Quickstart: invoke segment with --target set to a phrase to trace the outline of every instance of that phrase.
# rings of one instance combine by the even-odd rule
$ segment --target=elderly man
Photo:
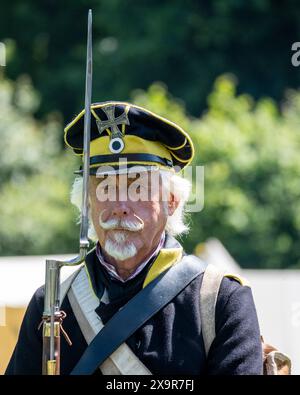
[[[64,329],[72,340],[71,346],[63,337],[61,347],[61,374],[66,375],[71,373],[93,338],[109,325],[120,312],[126,313],[127,306],[155,281],[163,286],[165,277],[177,267],[187,270],[191,260],[202,268],[203,262],[185,254],[181,245],[174,237],[186,232],[188,228],[184,222],[184,207],[189,195],[190,183],[175,173],[191,162],[193,155],[193,145],[189,136],[177,125],[147,110],[128,103],[116,102],[92,104],[90,179],[90,238],[96,242],[95,248],[90,251],[83,267],[68,279],[61,308],[66,314]],[[214,311],[209,315],[208,320],[213,316],[215,333],[208,351],[203,338],[203,315],[199,314],[206,306],[200,304],[200,295],[205,267],[186,284],[182,285],[177,294],[141,325],[95,370],[96,374],[163,374],[225,375],[262,374],[262,354],[259,328],[251,290],[242,280],[235,276],[222,276]],[[44,287],[40,287],[31,300],[24,318],[16,347],[5,374],[41,374],[42,364],[42,335],[39,325],[43,312]],[[79,155],[83,154],[83,111],[65,128],[65,142]],[[74,183],[71,196],[72,202],[80,208],[82,181],[79,176]],[[149,308],[152,302],[146,296],[134,312],[133,320]],[[174,277],[174,282],[168,284],[168,291],[180,286],[181,278]],[[124,329],[124,321],[117,322],[116,331]],[[159,300],[160,296],[153,293],[153,297]]]

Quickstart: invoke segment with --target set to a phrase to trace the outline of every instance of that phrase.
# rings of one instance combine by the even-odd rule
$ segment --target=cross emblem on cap
[[[124,148],[123,135],[118,126],[119,125],[130,125],[128,117],[129,106],[126,106],[125,111],[119,116],[115,118],[115,105],[108,105],[102,108],[103,112],[107,115],[107,120],[103,121],[99,119],[95,120],[100,134],[105,130],[109,128],[111,129],[110,141],[109,148],[111,152],[116,153],[121,152]]]
[[[115,105],[109,105],[101,108],[106,115],[107,116],[107,120],[101,121],[103,120],[97,120],[97,125],[100,135],[106,128],[111,128],[112,134],[112,138],[117,137],[121,137],[122,133],[119,128],[118,125],[124,124],[125,125],[129,125],[130,123],[128,117],[129,106],[126,107],[124,113],[117,117],[115,117]]]

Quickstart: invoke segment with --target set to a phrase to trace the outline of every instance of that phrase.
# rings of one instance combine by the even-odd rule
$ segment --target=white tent
[[[74,255],[36,256],[0,257],[0,306],[6,306],[19,307],[27,305],[35,290],[45,283],[45,265],[46,259],[51,259],[66,260],[75,257],[75,253]],[[61,278],[64,279],[76,269],[76,267],[64,267],[61,271]]]

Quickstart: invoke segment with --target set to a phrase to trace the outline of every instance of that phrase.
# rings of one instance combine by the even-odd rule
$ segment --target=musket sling
[[[78,323],[87,343],[90,344],[93,339],[101,330],[104,326],[102,321],[95,311],[99,304],[99,300],[91,291],[85,271],[82,270],[75,279],[70,288],[68,293],[68,297],[73,311]],[[100,369],[103,375],[128,375],[133,373],[137,375],[150,375],[151,373],[132,351],[125,342],[116,350],[101,364]],[[101,301],[105,303],[105,294]]]
[[[61,302],[67,294],[73,312],[83,335],[88,345],[100,331],[104,326],[100,318],[95,311],[99,304],[99,300],[91,289],[84,266],[83,266],[64,281],[61,285]],[[99,368],[103,375],[128,375],[132,374],[139,375],[152,375],[149,370],[130,349],[126,343],[124,343],[106,359]],[[107,302],[106,297],[106,292],[101,299],[102,302]]]
[[[194,279],[205,270],[206,264],[200,260],[192,256],[185,256],[182,260],[161,274],[144,288],[136,295],[121,309],[113,316],[94,338],[71,373],[71,375],[82,374],[92,374],[98,366],[101,366],[109,356],[111,359],[113,353],[140,327],[156,313],[166,305]],[[131,374],[137,374],[137,372],[131,370]],[[142,311],[139,306],[143,306]],[[139,310],[139,314],[135,313]],[[149,370],[146,374],[150,374]]]

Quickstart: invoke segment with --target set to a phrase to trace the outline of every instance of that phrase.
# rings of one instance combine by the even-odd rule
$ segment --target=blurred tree
[[[170,98],[164,86],[155,83],[148,92],[136,91],[133,100],[137,103],[172,119],[184,127],[191,135],[195,144],[196,152],[193,165],[204,165],[205,179],[205,202],[203,211],[191,215],[191,233],[182,240],[186,249],[191,252],[198,243],[212,237],[219,238],[243,267],[282,268],[294,265],[300,267],[300,190],[299,186],[300,170],[299,152],[300,148],[299,121],[300,107],[300,93],[290,91],[281,114],[272,99],[261,99],[257,103],[248,95],[237,95],[234,77],[222,76],[216,80],[213,92],[209,96],[209,108],[205,115],[199,119],[189,117],[180,103]]]
[[[7,43],[7,77],[14,79],[24,72],[30,75],[36,88],[41,94],[41,105],[38,112],[39,116],[53,110],[61,110],[67,121],[83,107],[84,74],[86,35],[86,20],[88,7],[93,8],[94,22],[93,34],[94,40],[94,100],[128,99],[132,90],[138,88],[146,89],[153,81],[164,81],[173,95],[184,100],[191,114],[199,116],[206,105],[206,98],[216,77],[225,72],[232,72],[238,77],[240,91],[249,93],[256,99],[266,95],[280,100],[286,87],[296,88],[300,81],[299,70],[291,65],[291,44],[300,38],[300,3],[294,0],[253,0],[246,2],[242,0],[217,0],[211,1],[188,0],[184,1],[138,0],[90,0],[64,1],[44,0],[40,1],[28,0],[2,0],[0,18],[0,39]]]
[[[1,220],[0,235],[0,255],[20,255],[65,252],[76,251],[77,247],[76,243],[78,231],[75,225],[75,212],[69,204],[69,190],[72,179],[72,172],[75,168],[75,158],[60,150],[60,141],[62,130],[60,117],[55,113],[49,114],[46,120],[38,122],[33,118],[32,113],[38,107],[39,99],[30,82],[29,77],[21,77],[14,83],[0,77],[0,134],[1,138],[0,175],[0,216]]]

